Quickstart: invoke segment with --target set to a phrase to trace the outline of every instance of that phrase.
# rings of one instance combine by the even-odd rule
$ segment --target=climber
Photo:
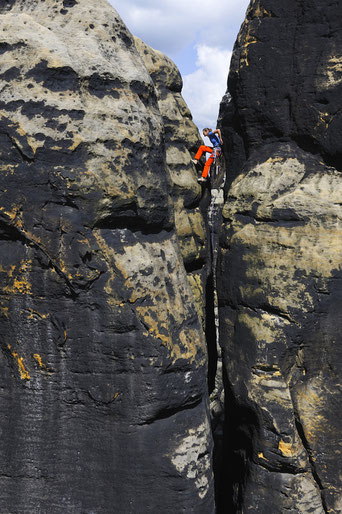
[[[221,154],[221,146],[223,143],[220,129],[213,130],[209,128],[203,128],[203,136],[208,137],[213,145],[213,148],[205,145],[201,145],[196,153],[195,158],[191,160],[195,164],[197,164],[203,153],[206,152],[211,154],[207,160],[203,169],[202,176],[198,178],[198,182],[206,182],[210,167],[216,157],[219,157]]]

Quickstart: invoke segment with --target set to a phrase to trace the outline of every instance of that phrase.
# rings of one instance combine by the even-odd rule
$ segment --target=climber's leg
[[[203,145],[201,145],[198,150],[196,154],[194,159],[197,161],[199,160],[204,152],[211,153],[212,153],[213,149],[210,147]]]
[[[209,171],[210,167],[214,160],[214,157],[211,155],[206,162],[203,170],[202,175],[203,178],[207,178]]]

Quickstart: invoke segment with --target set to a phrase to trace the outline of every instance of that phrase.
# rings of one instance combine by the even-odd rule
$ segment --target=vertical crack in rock
[[[217,266],[219,251],[219,231],[222,221],[222,210],[224,202],[224,192],[226,171],[224,162],[222,157],[220,169],[214,165],[210,171],[210,187],[205,192],[202,202],[202,211],[206,212],[209,247],[208,256],[208,265],[210,270],[208,275],[206,287],[206,313],[207,317],[206,330],[207,345],[209,357],[208,376],[212,429],[214,440],[214,454],[213,461],[215,477],[216,503],[220,504],[220,487],[224,465],[224,434],[225,412],[225,401],[222,351],[220,343],[218,299],[217,290]],[[218,169],[219,175],[215,176]]]

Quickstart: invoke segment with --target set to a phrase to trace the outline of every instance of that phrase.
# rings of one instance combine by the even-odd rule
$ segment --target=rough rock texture
[[[342,509],[341,359],[342,307],[342,220],[341,133],[342,121],[341,2],[329,0],[281,0],[277,2],[260,0],[251,2],[235,48],[229,78],[230,101],[226,95],[221,107],[221,121],[230,154],[229,170],[234,178],[223,212],[224,220],[220,269],[221,334],[225,355],[229,398],[228,405],[229,426],[227,435],[234,510],[240,512],[340,513]]]
[[[197,181],[197,173],[194,166],[191,162],[191,153],[194,154],[203,142],[196,127],[192,121],[192,116],[181,94],[182,86],[182,78],[175,64],[164,54],[148,46],[140,39],[135,37],[135,44],[156,87],[158,104],[163,120],[166,155],[166,162],[172,185],[171,193],[175,210],[175,225],[185,266],[188,272],[188,276],[199,310],[200,316],[204,321],[205,315],[205,284],[207,272],[205,265],[208,261],[207,257],[205,221],[199,207],[202,194],[201,188]]]
[[[173,187],[166,167],[163,119],[159,111],[156,90],[130,35],[115,11],[103,0],[11,0],[0,3],[0,193],[0,288],[1,334],[0,387],[1,425],[0,452],[0,512],[33,512],[123,512],[176,512],[213,513],[210,428],[208,418],[206,346],[193,295],[188,282],[180,247],[186,255],[185,239],[179,243],[174,226]],[[198,188],[194,183],[183,203],[197,202]],[[187,216],[200,226],[201,220],[189,212]],[[199,242],[203,232],[196,228],[194,240]],[[200,261],[201,250],[194,245],[196,256]]]

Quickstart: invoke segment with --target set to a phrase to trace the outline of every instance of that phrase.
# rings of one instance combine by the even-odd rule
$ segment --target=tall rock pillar
[[[171,183],[166,164],[163,123],[154,84],[135,47],[133,37],[106,0],[10,0],[0,5],[0,317],[0,398],[1,420],[0,457],[0,512],[127,513],[189,512],[210,514],[214,511],[211,463],[211,441],[207,386],[207,354],[203,330],[187,276],[175,227]]]
[[[237,512],[338,513],[342,511],[342,444],[341,423],[342,401],[342,289],[342,178],[341,155],[342,145],[341,2],[296,0],[256,0],[251,2],[235,46],[229,78],[229,93],[222,102],[220,115],[228,150],[231,185],[223,212],[224,219],[219,287],[221,330],[228,384],[229,460],[234,507]]]

